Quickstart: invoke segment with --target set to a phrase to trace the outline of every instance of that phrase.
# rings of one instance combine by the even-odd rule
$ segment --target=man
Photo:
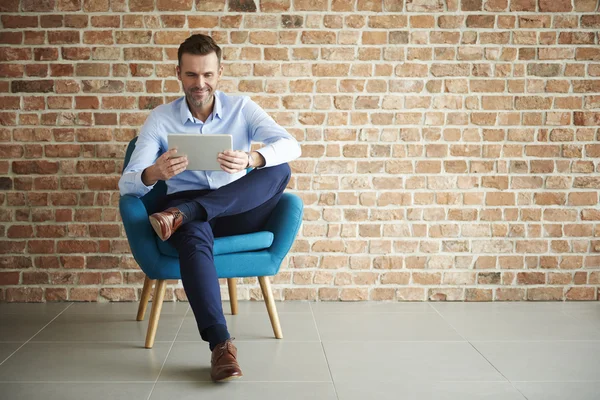
[[[157,181],[165,180],[168,188],[162,211],[151,215],[150,221],[158,236],[172,244],[179,254],[182,282],[203,340],[208,342],[211,352],[211,378],[217,382],[241,377],[242,373],[237,361],[237,351],[228,332],[222,308],[219,284],[213,260],[213,238],[248,233],[261,230],[278,201],[290,178],[290,166],[286,163],[301,156],[298,142],[247,96],[228,96],[216,89],[223,72],[221,61],[221,50],[211,37],[199,34],[187,38],[179,47],[177,74],[182,86],[185,96],[153,110],[142,127],[132,157],[119,182],[120,194],[142,196],[151,190]],[[176,157],[176,150],[168,150],[167,133],[214,134],[232,134],[234,149],[218,154],[217,159],[222,171],[186,171],[187,157]],[[251,141],[267,144],[256,151],[249,152]],[[247,167],[255,168],[246,175]]]

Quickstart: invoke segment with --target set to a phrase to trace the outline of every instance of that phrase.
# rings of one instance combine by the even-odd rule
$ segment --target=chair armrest
[[[125,195],[120,197],[119,204],[119,208],[121,216],[132,253],[135,259],[144,272],[156,270],[158,261],[162,258],[155,241],[155,233],[148,219],[149,216],[145,206],[141,199],[131,195]]]
[[[273,256],[277,258],[280,263],[289,251],[293,244],[302,222],[303,210],[303,203],[299,196],[289,193],[284,193],[281,197],[276,207],[273,211],[265,226],[265,230],[272,232],[274,235],[274,241],[268,250]]]

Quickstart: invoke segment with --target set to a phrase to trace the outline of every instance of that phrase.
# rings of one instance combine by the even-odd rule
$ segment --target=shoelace
[[[183,215],[184,218],[188,218],[187,217],[183,212],[178,210],[179,211],[174,212],[173,214],[175,219],[176,219]]]
[[[235,340],[235,337],[231,337],[233,338],[228,339],[224,342],[221,343],[217,345],[216,349],[220,350],[219,351],[218,355],[216,356],[215,361],[216,361],[221,358],[224,354],[226,350],[229,351],[231,345],[232,347],[233,345],[232,341]]]

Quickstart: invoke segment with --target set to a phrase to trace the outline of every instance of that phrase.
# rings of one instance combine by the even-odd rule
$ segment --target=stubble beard
[[[207,97],[203,100],[196,100],[193,95],[193,91],[186,92],[186,97],[189,103],[193,105],[194,107],[201,108],[211,102],[214,96],[214,92],[211,88],[210,90],[209,88]]]

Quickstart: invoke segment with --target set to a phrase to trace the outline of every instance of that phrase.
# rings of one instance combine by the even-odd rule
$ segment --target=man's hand
[[[145,185],[149,186],[155,183],[159,180],[167,180],[184,171],[188,164],[187,156],[175,156],[177,150],[176,148],[167,151],[160,156],[152,166],[145,169],[142,175],[142,180]]]
[[[252,157],[250,162],[250,158],[247,153],[240,151],[229,150],[218,154],[217,160],[219,163],[222,170],[231,174],[239,172],[249,167],[255,168],[264,166],[267,163],[261,153],[254,151],[251,153]]]
[[[248,166],[248,161],[249,157],[245,152],[241,151],[232,150],[228,150],[218,154],[217,160],[222,170],[231,174],[237,173],[247,168]]]

